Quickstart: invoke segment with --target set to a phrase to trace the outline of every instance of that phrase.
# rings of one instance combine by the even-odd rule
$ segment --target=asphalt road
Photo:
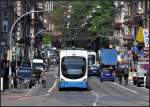
[[[17,98],[18,97],[11,99],[1,99],[1,105],[4,106],[149,106],[149,90],[143,87],[138,87],[129,82],[128,86],[123,85],[125,84],[120,85],[119,86],[117,82],[106,81],[102,82],[100,82],[99,78],[95,77],[90,77],[89,80],[89,90],[85,91],[79,90],[71,90],[59,91],[58,88],[58,79],[56,75],[57,75],[58,68],[53,66],[50,67],[50,68],[48,80],[48,84],[46,88],[43,88],[40,83],[31,89],[27,90],[26,94],[24,96]]]

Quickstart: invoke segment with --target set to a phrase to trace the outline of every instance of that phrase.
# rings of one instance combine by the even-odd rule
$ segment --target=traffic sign
[[[125,56],[126,55],[121,55],[122,60]]]
[[[139,53],[141,57],[144,57],[144,51],[142,49]]]
[[[138,51],[138,47],[136,46],[132,47],[131,46],[131,50],[134,52]]]

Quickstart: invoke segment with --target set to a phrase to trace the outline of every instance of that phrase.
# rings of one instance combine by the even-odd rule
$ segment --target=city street
[[[117,81],[113,82],[109,81],[100,82],[99,78],[95,77],[90,77],[89,80],[89,88],[87,91],[79,90],[69,90],[59,91],[58,88],[58,76],[57,78],[58,71],[58,67],[56,66],[50,66],[49,70],[49,74],[47,83],[48,83],[46,88],[42,88],[41,84],[37,84],[36,86],[31,89],[27,89],[25,93],[25,94],[20,97],[12,98],[5,98],[5,95],[1,96],[1,105],[4,106],[149,106],[149,91],[147,88],[134,86],[132,82],[129,82],[129,86],[125,86],[123,83],[122,86],[117,83]]]
[[[0,0],[0,77],[1,105],[4,106],[149,106],[150,73],[149,66],[149,46],[150,12],[150,0],[69,0]]]

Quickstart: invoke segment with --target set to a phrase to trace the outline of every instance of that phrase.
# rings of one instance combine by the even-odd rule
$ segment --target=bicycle
[[[29,86],[30,80],[21,78],[17,78],[17,83],[19,88],[21,89],[25,89],[29,88]]]
[[[46,84],[46,79],[44,77],[42,80],[42,85],[45,89],[47,82]]]

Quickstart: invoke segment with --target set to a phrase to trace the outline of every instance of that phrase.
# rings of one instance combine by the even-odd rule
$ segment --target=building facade
[[[0,18],[0,59],[4,58],[8,60],[7,55],[8,57],[9,43],[9,35],[10,29],[15,20],[23,14],[30,11],[35,10],[41,10],[45,8],[45,2],[48,0],[0,0],[0,16],[3,16],[1,17]],[[22,64],[25,59],[30,59],[31,55],[31,40],[34,34],[38,32],[39,30],[43,28],[43,21],[44,21],[43,17],[43,13],[33,13],[24,17],[19,21],[18,21],[13,30],[13,34],[12,35],[13,37],[12,42],[13,60],[21,60],[22,62]]]
[[[149,0],[140,1],[138,0],[133,0],[131,1],[114,1],[115,10],[114,27],[113,37],[119,39],[120,43],[119,46],[127,46],[128,44],[132,45],[135,42],[137,42],[138,45],[141,46],[140,48],[144,47],[143,42],[144,44],[144,41],[140,42],[139,43],[136,39],[138,28],[141,27],[144,29],[149,29],[149,9]]]
[[[9,33],[11,26],[13,22],[14,17],[14,13],[13,0],[0,0],[0,17],[1,15],[0,20],[0,54],[1,58],[0,59],[7,59],[7,50],[9,47],[8,48],[9,44],[9,38],[8,40],[9,36]]]

